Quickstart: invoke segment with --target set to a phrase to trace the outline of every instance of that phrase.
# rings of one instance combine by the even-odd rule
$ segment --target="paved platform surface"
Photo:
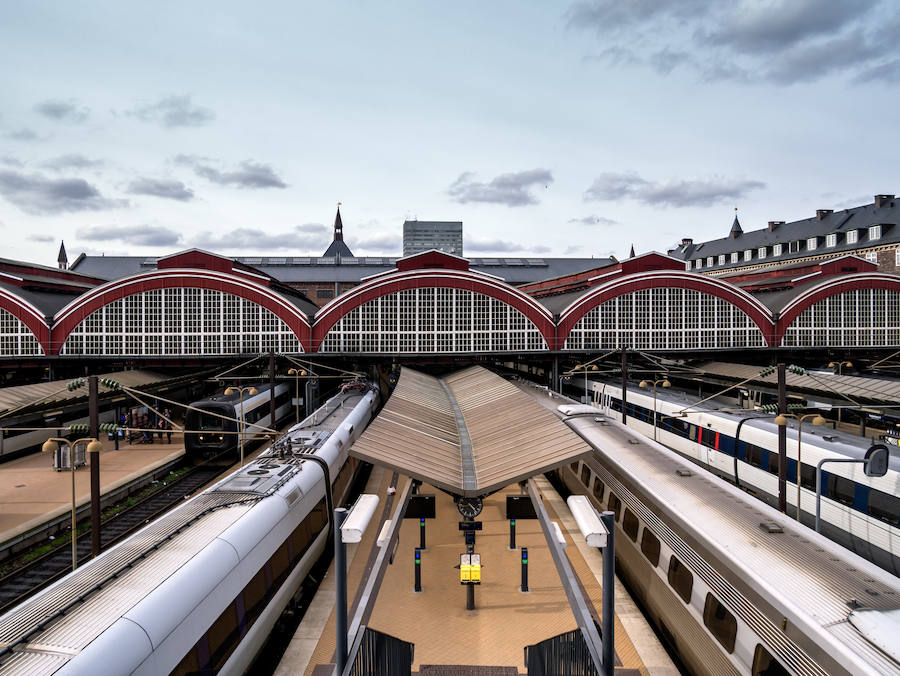
[[[465,547],[457,525],[460,518],[450,497],[425,485],[421,491],[437,495],[437,519],[428,521],[426,530],[427,548],[422,554],[423,593],[413,592],[413,550],[419,543],[419,520],[404,519],[394,563],[388,567],[368,626],[415,644],[414,672],[430,665],[472,665],[513,667],[524,674],[524,647],[576,628],[576,624],[537,520],[518,520],[516,545],[529,547],[529,593],[520,592],[520,550],[508,550],[509,523],[505,518],[505,495],[520,492],[517,484],[487,498],[480,518],[485,528],[478,536],[476,548],[484,564],[482,585],[476,589],[476,610],[466,611],[466,590],[459,582],[457,565]],[[332,662],[334,650],[334,581],[330,570],[275,674],[304,673],[311,676],[316,666]],[[678,674],[674,666],[624,589],[616,582],[616,650],[619,667],[647,674]],[[572,518],[556,514],[564,512],[563,502],[543,478],[538,479],[550,517],[558,521],[569,542],[567,554],[600,615],[602,557],[598,551],[585,545]],[[360,545],[348,547],[348,598],[353,599],[380,524],[372,521]],[[366,490],[385,497],[391,473],[375,470]]]
[[[60,515],[71,511],[71,477],[69,471],[55,471],[52,467],[53,460],[50,454],[38,453],[0,464],[0,543],[27,532]],[[113,450],[114,442],[103,438],[104,450],[100,452],[101,492],[106,493],[132,481],[149,472],[184,455],[183,443],[163,443],[157,438],[153,444],[136,444],[120,443],[119,451]],[[90,464],[81,467],[75,472],[77,505],[90,502]]]

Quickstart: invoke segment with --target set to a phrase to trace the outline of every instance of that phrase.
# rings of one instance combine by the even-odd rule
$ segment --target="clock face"
[[[474,519],[476,517],[480,514],[483,508],[483,502],[481,498],[462,497],[457,500],[456,505],[459,512],[463,517]]]

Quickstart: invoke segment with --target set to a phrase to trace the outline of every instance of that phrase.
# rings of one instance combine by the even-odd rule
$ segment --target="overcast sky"
[[[900,10],[895,0],[601,0],[566,3],[509,1],[407,2],[49,2],[31,0],[0,5],[0,256],[53,265],[62,238],[72,259],[80,252],[155,256],[195,246],[230,255],[320,255],[329,244],[336,205],[340,200],[346,240],[356,255],[400,254],[403,219],[464,221],[466,255],[626,256],[629,248],[664,251],[685,236],[703,240],[727,235],[737,206],[744,231],[764,227],[767,221],[804,219],[820,208],[843,208],[871,202],[874,193],[900,193],[896,145],[900,97]]]

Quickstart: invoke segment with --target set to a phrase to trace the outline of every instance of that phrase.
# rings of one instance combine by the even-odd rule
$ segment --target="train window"
[[[673,555],[670,559],[667,578],[670,585],[682,599],[686,603],[690,603],[693,581],[693,573]]]
[[[290,571],[290,560],[287,541],[278,548],[269,561],[271,568],[271,572],[273,580],[273,587],[276,589],[282,585],[287,576]]]
[[[842,476],[831,474],[828,480],[828,485],[827,496],[845,505],[852,505],[854,502],[854,482]]]
[[[199,414],[199,421],[197,429],[201,431],[219,431],[224,429],[225,420],[221,418],[206,414]]]
[[[754,676],[789,676],[788,670],[779,663],[761,644],[757,644],[754,655],[751,674]]]
[[[747,463],[756,467],[762,467],[762,449],[759,447],[752,444],[746,444],[745,460]]]
[[[779,470],[779,454],[774,452],[768,452],[768,472],[774,474],[778,474]]]
[[[810,465],[802,464],[801,471],[801,486],[811,490],[815,490],[816,478],[815,479],[816,472],[815,468]]]
[[[702,445],[712,449],[716,449],[716,439],[718,435],[716,431],[715,431],[710,428],[704,428],[701,441]]]
[[[610,492],[608,502],[607,508],[614,512],[614,520],[618,522],[620,516],[621,508],[621,502],[617,496],[614,493]]]
[[[581,483],[586,486],[590,486],[590,469],[585,465],[583,465],[581,471]]]
[[[698,428],[696,425],[690,424],[689,435],[689,439],[696,442],[698,435]]]
[[[639,529],[639,522],[637,518],[630,510],[626,508],[623,517],[622,526],[624,531],[632,541],[636,541]]]
[[[577,461],[570,464],[570,468],[572,472],[576,474],[578,473],[579,464]]]
[[[660,554],[660,542],[656,536],[645,526],[641,540],[641,551],[654,567],[658,566]]]
[[[736,619],[712,594],[707,593],[704,611],[704,624],[729,654],[734,651],[737,628]]]
[[[207,633],[209,645],[210,666],[214,673],[220,670],[237,645],[239,632],[236,603],[232,602],[212,625]]]
[[[599,478],[595,478],[593,488],[593,495],[598,501],[602,502],[604,494],[605,487],[603,483]]]
[[[264,569],[260,569],[243,590],[244,599],[245,621],[248,629],[253,624],[262,612],[268,602],[267,587]]]
[[[867,513],[874,518],[884,521],[894,526],[900,525],[900,498],[877,490],[873,489],[869,491]]]
[[[201,673],[197,645],[195,645],[172,671],[170,676],[186,676]]]

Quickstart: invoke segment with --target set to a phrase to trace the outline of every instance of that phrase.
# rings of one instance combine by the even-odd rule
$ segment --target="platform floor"
[[[27,532],[71,510],[71,477],[68,471],[55,471],[52,467],[53,458],[47,453],[38,453],[0,464],[0,544]],[[184,455],[184,448],[180,438],[173,437],[173,443],[162,443],[165,439],[155,439],[153,444],[130,444],[120,442],[119,451],[114,450],[114,442],[102,438],[104,449],[100,454],[100,474],[101,492],[106,493],[130,482]],[[90,469],[89,464],[75,471],[77,505],[90,502]]]
[[[450,497],[425,485],[421,491],[437,495],[437,518],[426,523],[427,550],[422,553],[423,593],[413,592],[413,550],[419,543],[419,520],[404,520],[394,563],[388,567],[368,626],[415,644],[414,672],[424,665],[449,664],[515,667],[525,674],[524,647],[577,627],[537,519],[518,521],[516,545],[529,547],[529,593],[519,592],[521,572],[520,550],[509,550],[509,523],[505,518],[505,495],[520,492],[517,484],[487,498],[480,518],[485,528],[478,535],[475,551],[483,556],[483,584],[476,589],[476,610],[466,611],[466,589],[459,584],[458,556],[466,550],[458,528],[459,515]],[[312,673],[316,665],[332,663],[334,648],[334,581],[330,570],[275,674]],[[645,674],[675,674],[679,673],[620,583],[616,584],[616,650],[618,667]],[[569,542],[567,554],[600,615],[602,557],[598,550],[585,546],[572,517],[558,518],[557,511],[564,514],[564,504],[546,480],[538,479],[550,517],[558,521]],[[360,544],[348,547],[348,598],[353,599],[381,523],[372,522]],[[392,473],[375,469],[367,490],[385,497]]]

